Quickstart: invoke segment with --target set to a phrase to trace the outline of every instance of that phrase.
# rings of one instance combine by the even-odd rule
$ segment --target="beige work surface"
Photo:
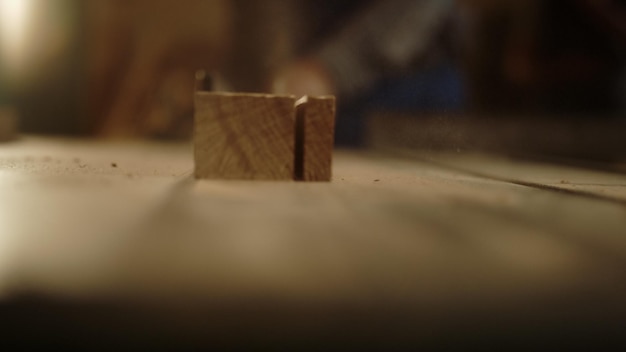
[[[516,184],[488,176],[491,169],[503,174],[507,168],[498,159],[454,156],[455,164],[484,171],[482,176],[411,159],[394,158],[374,153],[340,151],[335,154],[332,183],[209,181],[194,181],[191,145],[26,138],[0,146],[0,292],[6,304],[25,295],[69,302],[118,302],[173,307],[192,306],[187,312],[219,310],[223,315],[248,317],[255,304],[271,308],[274,326],[289,326],[291,335],[301,337],[314,330],[320,333],[334,324],[350,325],[355,335],[384,331],[381,336],[446,336],[449,331],[496,329],[519,335],[569,328],[589,331],[588,326],[622,330],[626,308],[626,207],[622,202]],[[576,179],[593,187],[593,192],[608,193],[626,188],[626,177],[547,166],[549,177],[541,178],[542,165],[525,163],[510,166],[518,176],[530,171],[536,182],[576,189]],[[184,326],[204,326],[197,319]],[[623,200],[623,191],[617,191],[614,198]],[[245,326],[258,329],[254,321]]]

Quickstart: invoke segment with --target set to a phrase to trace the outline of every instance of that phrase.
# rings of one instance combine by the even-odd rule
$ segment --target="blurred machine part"
[[[14,139],[17,137],[18,125],[18,119],[16,110],[13,108],[0,106],[0,142],[9,141]]]

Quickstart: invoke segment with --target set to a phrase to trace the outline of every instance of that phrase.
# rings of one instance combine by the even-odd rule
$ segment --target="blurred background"
[[[453,115],[452,120],[491,116],[494,120],[557,121],[564,131],[572,120],[585,131],[598,124],[620,124],[626,114],[626,2],[621,0],[389,0],[385,1],[239,0],[0,0],[0,105],[18,111],[21,132],[91,136],[186,139],[191,136],[196,71],[203,70],[209,74],[212,89],[232,91],[338,95],[337,144],[360,147],[398,114],[423,133],[428,116]],[[613,125],[590,136],[591,142],[605,139],[605,130],[619,141],[626,133]],[[610,144],[610,148],[624,154],[623,144]],[[480,127],[482,139],[491,134]],[[537,126],[523,133],[532,135]],[[550,131],[545,140],[554,139]]]

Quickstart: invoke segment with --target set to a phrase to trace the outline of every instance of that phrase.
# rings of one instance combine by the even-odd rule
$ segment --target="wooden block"
[[[194,142],[195,178],[257,180],[294,180],[295,132],[295,97],[256,94],[196,92],[195,98],[195,121]]]
[[[302,158],[301,163],[296,158],[296,178],[305,181],[330,181],[332,176],[332,157],[334,142],[335,116],[335,98],[331,96],[326,97],[304,97],[297,102],[298,128],[296,140],[301,142],[301,151]]]

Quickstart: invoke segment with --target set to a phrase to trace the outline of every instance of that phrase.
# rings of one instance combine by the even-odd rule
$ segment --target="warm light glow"
[[[24,60],[27,38],[35,0],[0,0],[0,55],[10,71],[21,69],[21,64]]]
[[[69,48],[75,39],[76,27],[77,2],[66,0],[0,0],[0,84],[4,90],[14,94],[20,94],[27,91],[40,82],[56,72],[56,68],[66,63]]]

